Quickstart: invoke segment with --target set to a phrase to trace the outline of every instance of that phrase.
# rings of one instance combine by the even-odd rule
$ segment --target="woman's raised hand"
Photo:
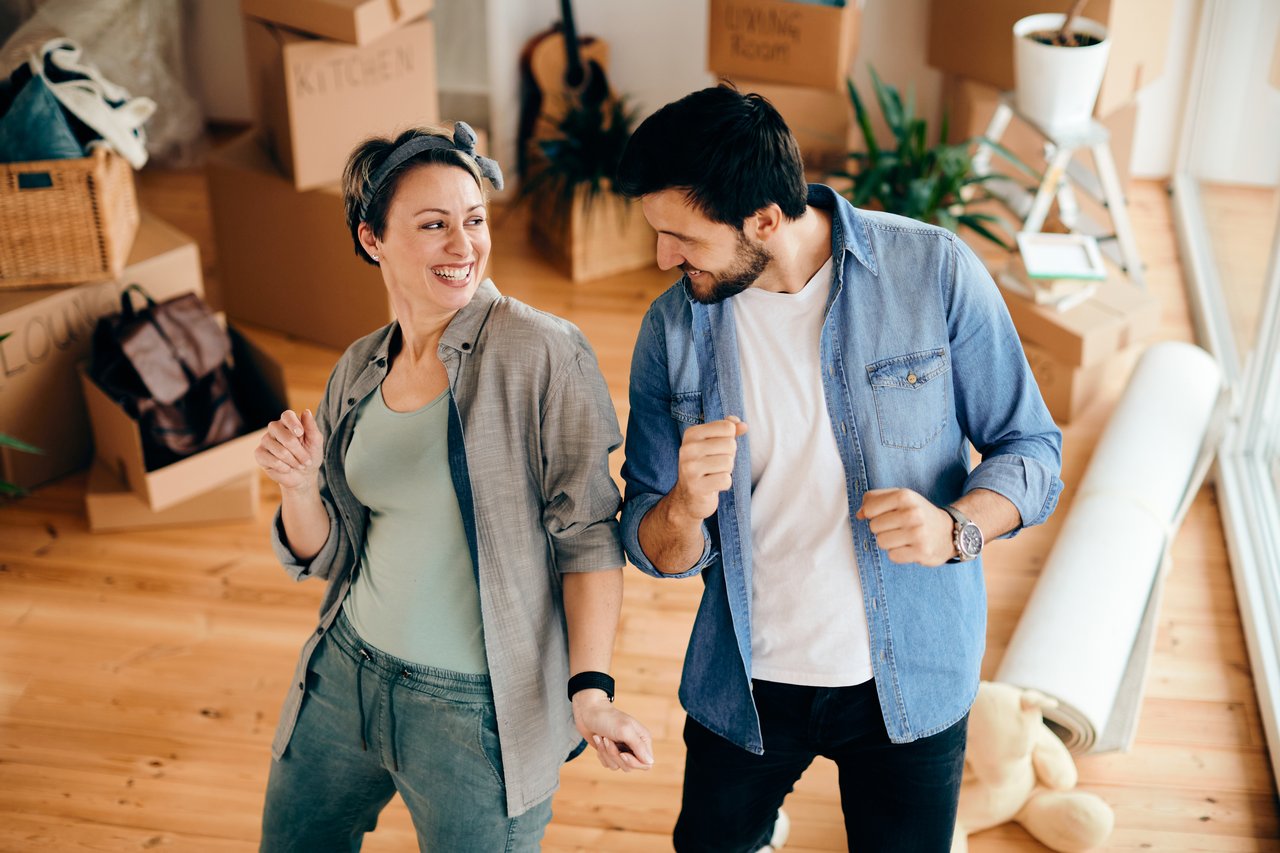
[[[317,473],[323,458],[324,438],[310,410],[306,408],[301,416],[291,410],[284,411],[280,418],[270,423],[255,453],[255,461],[282,490],[303,491],[317,488]]]

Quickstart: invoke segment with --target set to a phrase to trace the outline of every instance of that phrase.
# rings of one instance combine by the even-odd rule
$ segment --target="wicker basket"
[[[86,158],[0,164],[0,290],[68,285],[113,278],[122,271],[140,222],[131,164],[113,152],[98,147]]]

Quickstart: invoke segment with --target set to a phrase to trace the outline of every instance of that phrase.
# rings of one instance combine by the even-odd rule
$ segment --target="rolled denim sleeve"
[[[1054,510],[1063,486],[1060,479],[1062,435],[1049,413],[1028,364],[1011,317],[986,268],[963,241],[953,238],[953,270],[948,315],[957,415],[960,425],[983,460],[969,474],[963,486],[965,493],[980,488],[997,492],[1015,505],[1022,525],[1006,536],[1013,536],[1023,527],[1043,523]]]
[[[598,571],[621,568],[625,562],[616,519],[621,501],[618,490],[609,472],[608,457],[622,442],[615,411],[605,382],[590,347],[583,338],[580,351],[553,382],[545,402],[541,426],[545,504],[542,519],[555,553],[557,569],[562,573]]]
[[[628,559],[640,570],[654,577],[678,579],[698,574],[717,557],[705,521],[702,526],[704,545],[702,555],[692,568],[680,574],[666,574],[657,569],[645,554],[638,538],[640,521],[675,486],[682,438],[679,428],[670,415],[671,392],[667,370],[664,341],[655,305],[646,315],[639,333],[633,355],[629,394],[630,405],[624,463],[622,470],[625,488],[622,516],[622,536]]]

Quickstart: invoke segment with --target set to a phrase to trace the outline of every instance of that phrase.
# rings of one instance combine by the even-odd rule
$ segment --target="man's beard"
[[[738,252],[735,257],[734,264],[728,271],[721,273],[703,272],[714,279],[708,290],[700,292],[691,280],[690,288],[696,301],[705,304],[717,304],[750,288],[772,261],[773,257],[765,248],[749,241],[743,233],[738,231]]]

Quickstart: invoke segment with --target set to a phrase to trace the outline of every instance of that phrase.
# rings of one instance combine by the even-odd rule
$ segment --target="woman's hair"
[[[482,198],[486,197],[481,171],[475,160],[465,152],[452,147],[429,148],[412,156],[391,170],[375,188],[369,185],[370,178],[398,147],[420,136],[433,136],[453,141],[454,131],[439,127],[418,127],[404,131],[394,139],[375,137],[367,139],[354,149],[344,169],[342,184],[347,223],[354,243],[356,254],[368,263],[377,266],[359,240],[359,224],[366,221],[376,238],[381,239],[385,233],[387,213],[403,176],[412,169],[426,164],[442,164],[461,168],[473,177],[481,191]]]
[[[789,220],[803,216],[807,202],[807,189],[799,147],[782,117],[768,100],[757,94],[743,94],[728,83],[693,93],[663,107],[641,123],[628,142],[619,164],[615,186],[622,194],[634,198],[670,189],[683,191],[692,205],[713,221],[741,229],[745,219],[773,202]]]

